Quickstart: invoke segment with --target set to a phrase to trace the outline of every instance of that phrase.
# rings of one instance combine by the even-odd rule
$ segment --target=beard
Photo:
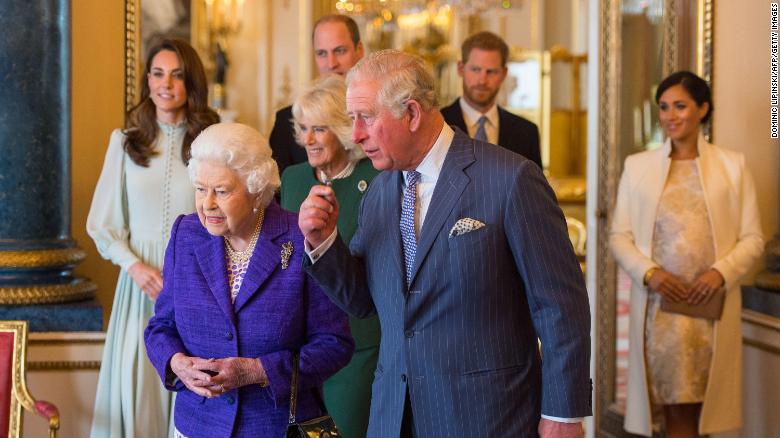
[[[464,87],[463,88],[464,95],[467,99],[468,102],[481,107],[489,107],[493,104],[498,93],[499,89],[492,90],[482,87]]]

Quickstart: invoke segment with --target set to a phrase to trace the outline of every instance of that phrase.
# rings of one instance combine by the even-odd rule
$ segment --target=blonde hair
[[[298,144],[304,147],[304,142],[301,137],[300,121],[305,117],[310,124],[325,126],[334,133],[347,153],[348,160],[352,162],[362,159],[365,155],[360,147],[351,141],[352,122],[346,111],[346,86],[342,77],[337,75],[330,75],[316,82],[298,97],[292,108],[295,133]]]
[[[204,161],[221,164],[235,172],[245,184],[249,193],[259,195],[261,205],[264,209],[271,201],[280,184],[279,171],[276,163],[271,157],[271,150],[266,139],[256,130],[246,125],[235,123],[219,123],[210,126],[201,132],[192,143],[191,156],[188,166],[189,177],[194,184],[199,164]]]
[[[395,50],[382,50],[371,54],[359,61],[347,74],[347,85],[357,79],[375,81],[380,84],[377,94],[377,102],[392,113],[396,118],[400,118],[406,110],[406,104],[408,100],[416,100],[426,112],[438,107],[438,99],[436,91],[436,84],[433,76],[419,57]]]

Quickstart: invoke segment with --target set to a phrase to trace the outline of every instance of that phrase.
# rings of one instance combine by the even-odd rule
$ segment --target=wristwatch
[[[656,266],[647,270],[643,278],[643,284],[644,286],[648,286],[650,280],[656,271],[660,270],[660,268]]]

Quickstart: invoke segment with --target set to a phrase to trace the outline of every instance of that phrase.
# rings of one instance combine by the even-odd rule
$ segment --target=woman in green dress
[[[297,99],[292,109],[297,142],[306,149],[308,162],[287,167],[282,175],[281,204],[284,209],[297,212],[313,185],[328,184],[335,190],[340,212],[337,225],[338,235],[348,245],[357,227],[358,211],[361,199],[374,177],[378,174],[359,146],[350,141],[351,121],[346,112],[346,88],[342,78],[334,75],[321,80]],[[351,362],[344,368],[325,382],[324,390],[325,405],[345,438],[364,438],[367,431],[372,384],[378,357],[380,334],[379,319],[375,316],[367,319],[350,318],[350,325],[356,348]]]

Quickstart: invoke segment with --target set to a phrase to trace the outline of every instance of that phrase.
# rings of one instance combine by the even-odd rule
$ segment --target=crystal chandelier
[[[518,6],[522,2],[518,0],[513,1],[507,0],[444,0],[439,3],[441,3],[450,5],[454,10],[464,15],[470,15],[482,13],[494,8],[510,9],[514,6]]]
[[[494,8],[509,9],[520,6],[523,0],[337,0],[334,7],[338,12],[357,15],[375,12],[388,11],[393,14],[419,12],[428,9],[446,5],[451,7],[455,13],[463,15],[470,15],[482,13]]]

